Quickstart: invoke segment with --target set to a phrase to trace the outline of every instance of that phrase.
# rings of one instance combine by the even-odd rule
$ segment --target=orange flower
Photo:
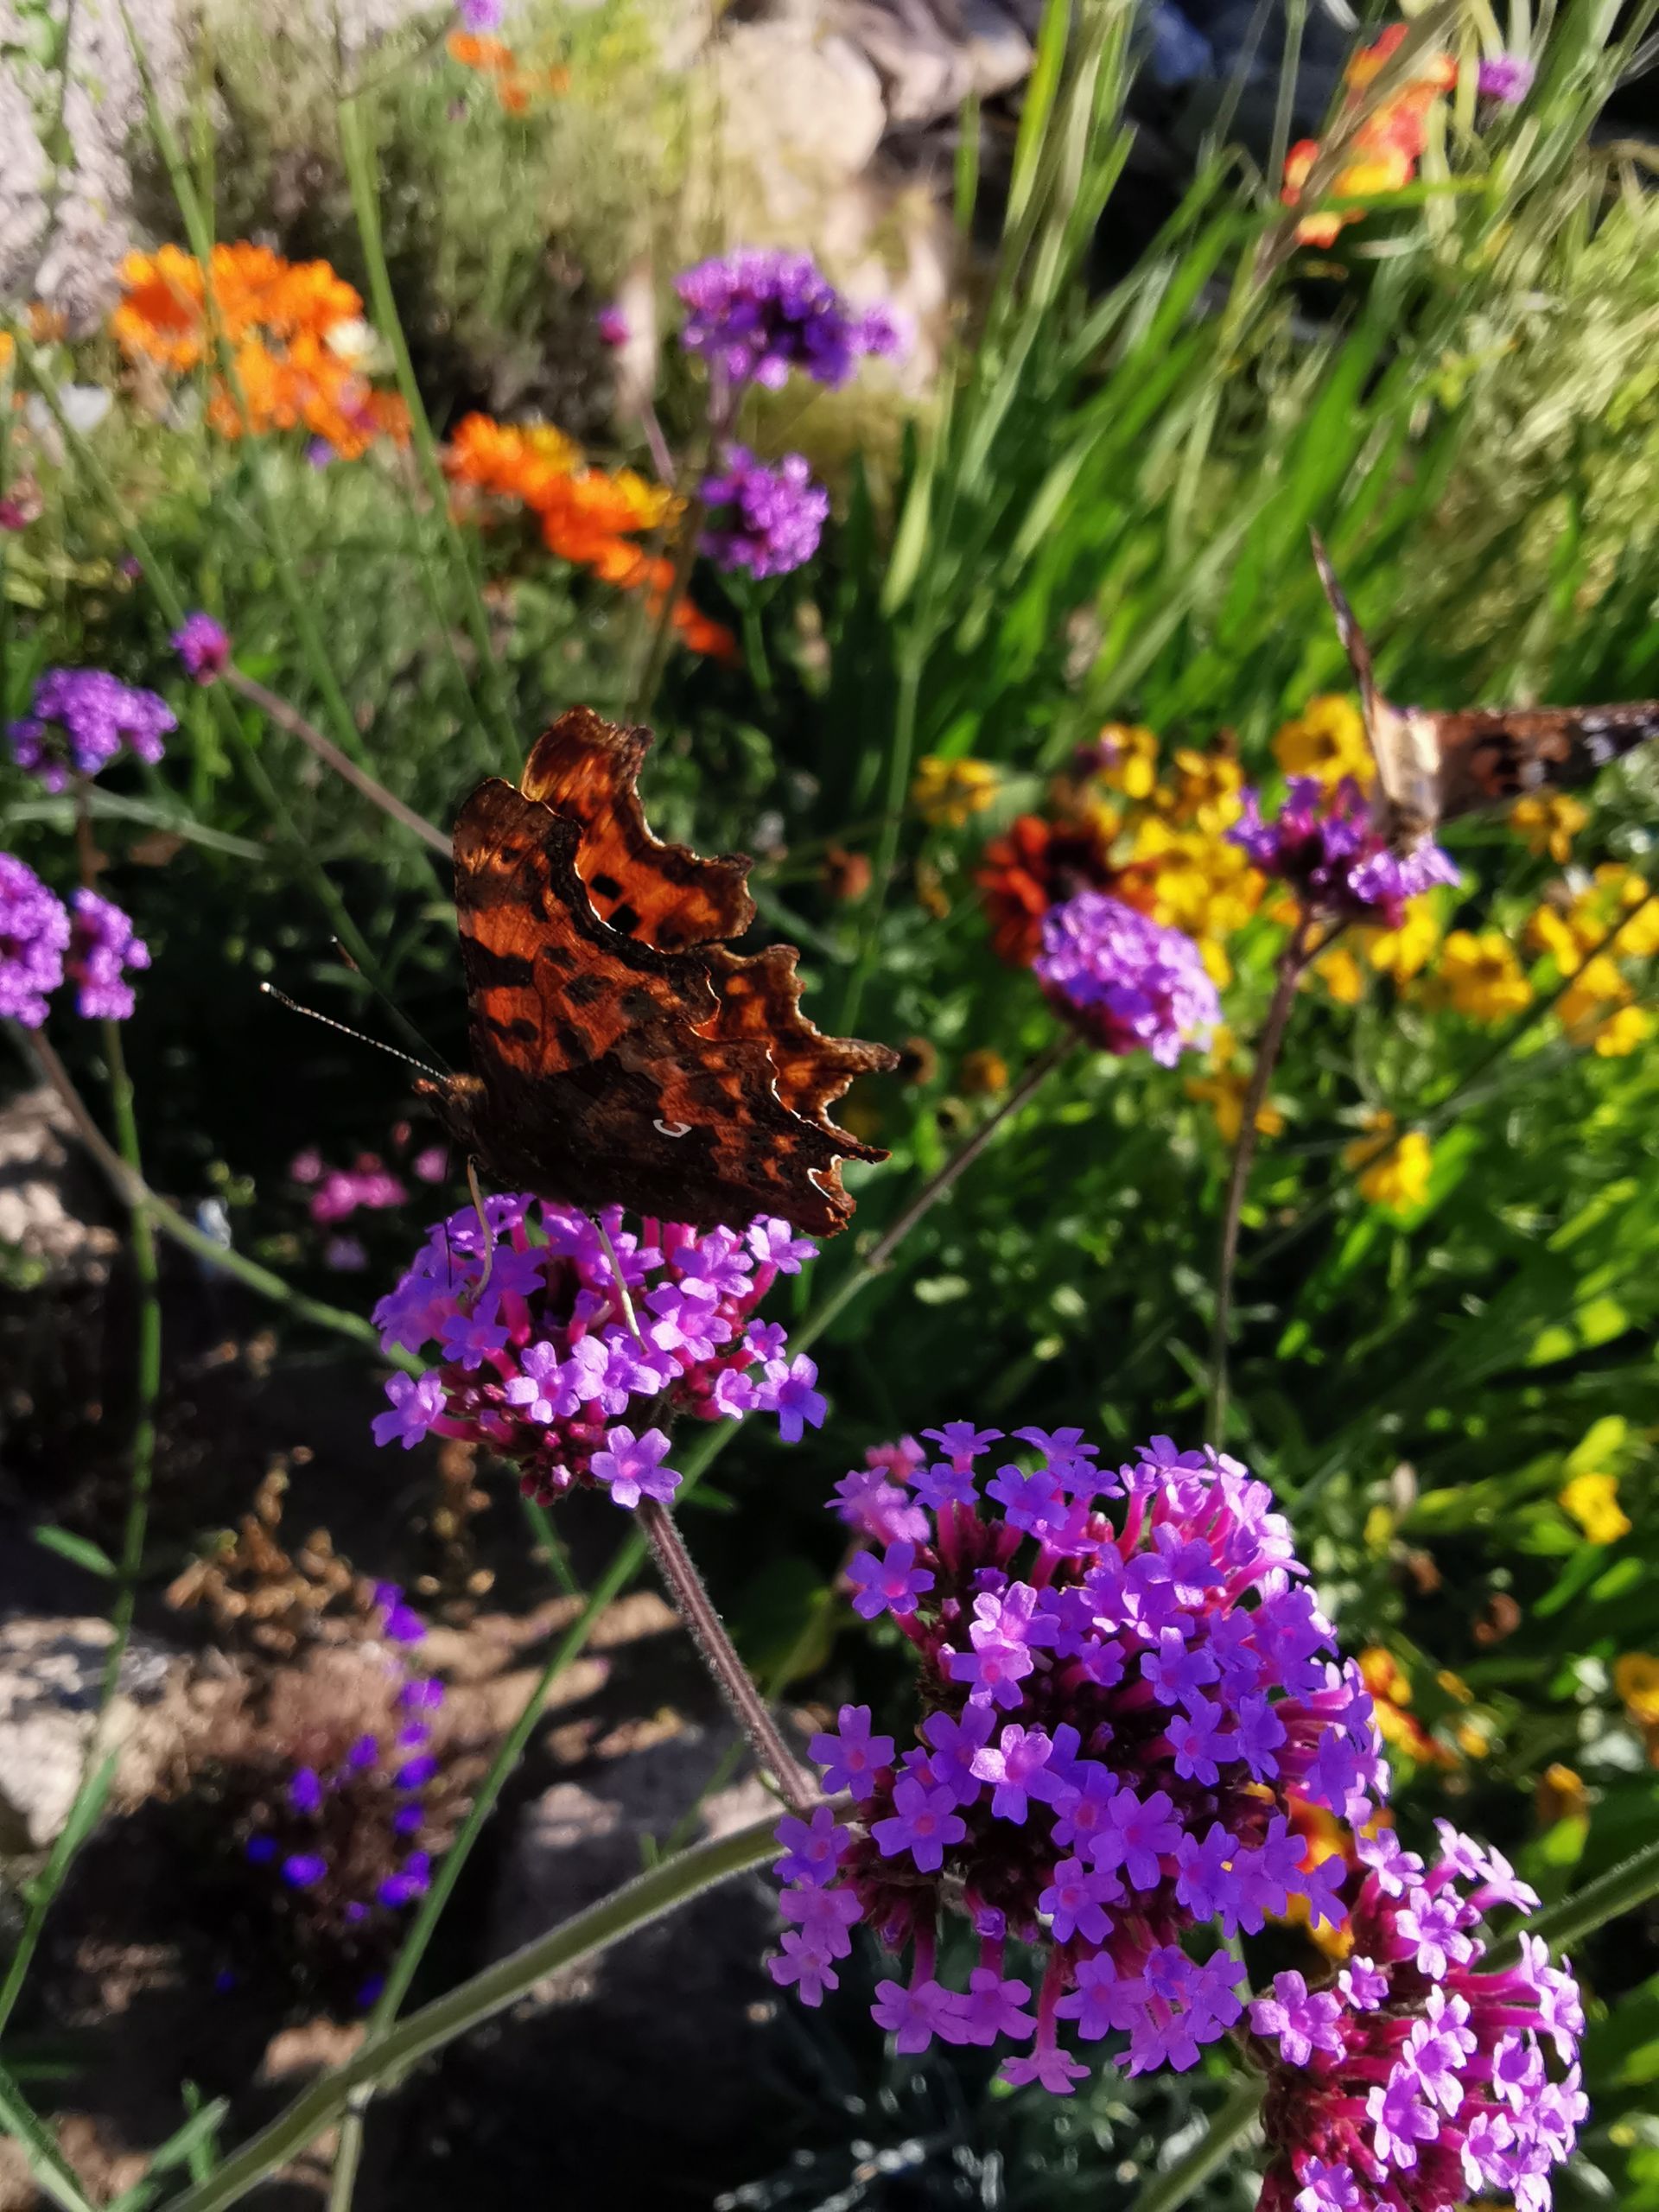
[[[493,77],[499,102],[506,113],[524,113],[536,94],[556,95],[569,89],[569,70],[558,67],[522,69],[512,48],[498,39],[456,30],[449,35],[445,43],[451,58],[461,65]]]
[[[1049,906],[1086,887],[1111,888],[1116,878],[1093,828],[1085,824],[1049,823],[1033,815],[1017,817],[1006,835],[988,843],[976,876],[991,925],[993,946],[999,957],[1013,966],[1026,967],[1041,947],[1041,920]]]
[[[1361,120],[1347,140],[1344,163],[1329,182],[1332,195],[1359,199],[1401,189],[1411,181],[1427,143],[1429,117],[1436,99],[1456,81],[1456,62],[1442,53],[1421,56],[1414,77]],[[1344,117],[1351,119],[1361,105],[1361,97],[1402,41],[1408,27],[1402,23],[1389,27],[1374,43],[1351,57],[1344,76],[1349,91]],[[1296,207],[1322,149],[1319,140],[1299,141],[1287,153],[1281,198],[1285,206]],[[1301,219],[1295,233],[1301,243],[1329,247],[1345,226],[1361,219],[1363,211],[1356,207]]]

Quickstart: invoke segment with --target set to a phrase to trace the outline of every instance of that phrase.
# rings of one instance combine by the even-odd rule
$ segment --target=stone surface
[[[109,1224],[109,1201],[77,1146],[67,1113],[50,1087],[41,1085],[12,1097],[0,1111],[0,1247],[10,1247],[30,1261],[44,1262],[56,1274],[101,1279],[120,1240]]]
[[[95,1722],[111,1629],[103,1619],[67,1618],[15,1620],[0,1624],[0,1852],[44,1851],[60,1832],[79,1783]],[[105,1742],[120,1754],[114,1793],[118,1802],[135,1802],[148,1792],[169,1762],[178,1741],[185,1661],[146,1638],[134,1637],[124,1658],[118,1691],[106,1719]]]

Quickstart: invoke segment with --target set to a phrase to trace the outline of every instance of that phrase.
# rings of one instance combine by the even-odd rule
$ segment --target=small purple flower
[[[1038,1898],[1039,1910],[1051,1916],[1053,1941],[1066,1943],[1079,1935],[1090,1942],[1104,1942],[1111,1925],[1103,1907],[1122,1898],[1122,1888],[1115,1873],[1089,1866],[1076,1857],[1056,1862],[1050,1885]]]
[[[790,1815],[781,1820],[776,1832],[778,1841],[785,1847],[785,1857],[775,1863],[775,1871],[783,1882],[823,1884],[833,1879],[838,1864],[852,1840],[827,1805],[817,1806],[808,1821]]]
[[[831,1965],[801,1932],[786,1929],[780,1939],[781,1955],[773,1956],[766,1963],[771,1978],[783,1987],[793,1985],[801,2001],[814,2008],[821,2005],[824,1990],[839,1987],[838,1978]]]
[[[938,1872],[942,1866],[944,1848],[964,1839],[967,1827],[957,1812],[953,1793],[944,1787],[930,1789],[908,1776],[893,1786],[893,1815],[874,1824],[870,1834],[882,1856],[891,1857],[906,1851],[921,1872]]]
[[[124,978],[124,971],[147,969],[150,957],[147,946],[135,934],[130,920],[116,905],[95,893],[82,887],[72,898],[72,937],[64,959],[65,975],[78,986],[77,1009],[84,1018],[122,1020],[130,1018],[135,1007],[135,995]]]
[[[931,1713],[922,1725],[921,1735],[929,1747],[928,1765],[938,1784],[951,1790],[959,1806],[975,1803],[982,1793],[982,1783],[974,1764],[995,1726],[994,1710],[988,1704],[968,1704],[958,1719],[943,1712]]]
[[[627,344],[631,334],[626,315],[619,305],[612,303],[600,309],[594,316],[594,327],[602,344],[613,348],[619,348]]]
[[[48,996],[63,982],[65,954],[73,934],[68,912],[27,865],[10,854],[0,853],[0,1014],[36,1029],[47,1018]]]
[[[757,1389],[756,1408],[776,1414],[780,1434],[785,1442],[799,1442],[805,1427],[821,1427],[827,1410],[827,1401],[816,1389],[817,1370],[810,1358],[802,1353],[788,1363],[782,1359],[768,1360],[763,1370],[763,1379]]]
[[[397,1440],[407,1451],[423,1438],[444,1413],[444,1393],[441,1376],[433,1372],[416,1377],[400,1372],[390,1377],[385,1388],[393,1410],[376,1416],[372,1423],[375,1443],[382,1446]]]
[[[1052,2094],[1071,2095],[1077,2082],[1086,2079],[1090,2069],[1057,2044],[1047,2042],[1039,2044],[1031,2055],[1008,2056],[1000,2070],[1000,2078],[1013,2086],[1040,2085]]]
[[[1342,2005],[1341,1999],[1332,1991],[1309,1992],[1302,1974],[1287,1970],[1274,1976],[1272,1996],[1256,1999],[1249,2005],[1252,2025],[1256,2035],[1277,2037],[1281,2056],[1290,2066],[1306,2067],[1316,2048],[1342,2057],[1344,2047],[1338,2024]]]
[[[745,1238],[757,1262],[789,1275],[799,1273],[803,1264],[818,1256],[817,1244],[809,1238],[796,1236],[791,1224],[774,1217],[760,1217],[750,1223]]]
[[[205,686],[217,680],[229,664],[232,647],[228,634],[219,622],[203,611],[191,612],[169,640],[189,675],[198,685]]]
[[[785,575],[804,565],[816,552],[830,510],[828,493],[812,480],[808,461],[799,454],[788,454],[773,467],[760,462],[745,448],[734,445],[725,449],[722,471],[704,480],[700,495],[710,518],[702,539],[702,550],[726,570],[744,569],[758,579]]]
[[[1120,1056],[1145,1048],[1160,1065],[1173,1066],[1185,1049],[1205,1044],[1220,1015],[1219,999],[1195,943],[1178,931],[1162,927],[1106,893],[1089,889],[1046,911],[1042,923],[1043,948],[1031,964],[1050,995],[1102,1048]]]
[[[1374,2123],[1373,2149],[1376,2157],[1389,2166],[1408,2171],[1417,2165],[1419,2144],[1434,2141],[1440,2132],[1440,2120],[1432,2108],[1419,2099],[1415,2080],[1408,2070],[1398,2068],[1385,2085],[1374,2085],[1366,2098],[1366,2116]]]
[[[1009,1726],[1003,1728],[997,1746],[987,1745],[975,1753],[970,1770],[976,1778],[994,1783],[992,1815],[1021,1825],[1027,1818],[1029,1795],[1052,1802],[1067,1788],[1063,1779],[1046,1770],[1055,1745],[1043,1729]]]
[[[1279,814],[1270,821],[1262,815],[1259,793],[1246,786],[1242,819],[1225,833],[1263,872],[1290,884],[1308,912],[1398,928],[1408,900],[1436,884],[1455,884],[1460,878],[1448,855],[1427,839],[1402,856],[1389,847],[1357,785],[1349,778],[1330,791],[1315,778],[1291,778]]]
[[[838,1732],[815,1734],[809,1745],[810,1757],[823,1770],[823,1788],[831,1794],[850,1789],[857,1796],[867,1796],[874,1774],[892,1763],[894,1746],[893,1738],[871,1734],[871,1713],[869,1707],[845,1705],[839,1709]]]
[[[315,1769],[308,1766],[302,1766],[296,1770],[288,1785],[288,1796],[290,1806],[296,1811],[311,1815],[320,1809],[323,1797],[321,1782]]]
[[[1520,104],[1529,92],[1535,77],[1535,64],[1524,55],[1505,53],[1480,62],[1478,76],[1478,96],[1508,106]]]
[[[970,1973],[969,1993],[959,2000],[959,2013],[964,2042],[988,2047],[1001,2035],[1021,2040],[1033,2033],[1035,2022],[1026,2008],[1032,1994],[1025,1983],[1016,1979],[1004,1979],[994,1967],[976,1967]]]
[[[865,1619],[874,1619],[886,1611],[900,1617],[915,1611],[918,1599],[933,1586],[934,1578],[931,1571],[915,1567],[916,1548],[912,1542],[900,1541],[890,1544],[881,1560],[867,1551],[856,1554],[848,1567],[848,1578],[854,1586],[853,1608]]]
[[[473,34],[487,34],[499,31],[505,15],[505,0],[457,0],[457,14],[465,29]]]
[[[1364,2212],[1365,2198],[1351,2167],[1341,2162],[1330,2163],[1311,2155],[1304,2165],[1305,2185],[1294,2200],[1294,2212]]]
[[[682,347],[705,359],[721,388],[729,391],[752,380],[773,390],[784,385],[792,367],[831,388],[847,382],[860,355],[891,354],[898,350],[900,338],[892,318],[873,309],[858,317],[808,254],[768,250],[740,250],[685,270],[676,280],[676,289],[687,312],[680,334]]]
[[[954,1997],[931,1979],[908,1989],[889,1979],[878,1984],[873,2015],[877,2024],[894,2035],[897,2051],[909,2056],[926,2050],[935,2034],[947,2031],[956,2025]]]
[[[1130,1885],[1138,1890],[1155,1889],[1162,1878],[1160,1854],[1175,1852],[1183,1833],[1171,1799],[1163,1790],[1154,1791],[1143,1801],[1127,1787],[1117,1793],[1107,1810],[1107,1817],[1096,1835],[1092,1853],[1095,1865],[1115,1869],[1122,1866]]]
[[[1350,2007],[1357,2012],[1376,2010],[1385,1999],[1389,1987],[1389,1976],[1367,1959],[1354,1957],[1338,1976],[1338,1989]]]
[[[666,1433],[653,1427],[637,1439],[630,1427],[620,1425],[608,1430],[604,1450],[594,1453],[591,1461],[593,1475],[607,1486],[613,1503],[626,1509],[637,1506],[642,1496],[664,1504],[671,1500],[682,1478],[677,1471],[661,1464],[670,1446]]]
[[[283,1879],[292,1887],[302,1889],[312,1887],[323,1879],[328,1872],[327,1861],[320,1853],[289,1853],[282,1862],[281,1872]]]

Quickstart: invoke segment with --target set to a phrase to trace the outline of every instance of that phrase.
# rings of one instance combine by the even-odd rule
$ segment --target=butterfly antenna
[[[446,1079],[441,1072],[411,1055],[351,1027],[332,1017],[302,1005],[268,982],[261,982],[259,988],[262,993],[289,1010],[322,1024],[351,1039],[412,1066],[435,1082],[442,1084]]]
[[[372,994],[406,1032],[419,1039],[435,1058],[442,1059],[442,1056],[409,1020],[372,977],[367,976],[342,940],[336,937],[331,940],[334,950],[343,964],[353,973],[366,982]]]

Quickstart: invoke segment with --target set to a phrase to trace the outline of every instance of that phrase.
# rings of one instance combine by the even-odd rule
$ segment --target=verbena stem
[[[770,1817],[668,1859],[422,2008],[308,2088],[260,2133],[230,2155],[209,2178],[171,2200],[168,2212],[222,2212],[296,2155],[346,2112],[357,2093],[378,2087],[522,1999],[537,1984],[596,1955],[707,1890],[766,1861],[777,1850]]]
[[[1257,2121],[1266,2086],[1262,2076],[1242,2076],[1200,2139],[1165,2172],[1154,2178],[1136,2199],[1133,2212],[1175,2212],[1246,2143]]]
[[[342,751],[296,709],[232,664],[225,670],[222,681],[272,721],[306,745],[318,760],[447,861],[451,855],[451,841],[441,830],[421,816]]]
[[[1224,1444],[1229,1403],[1229,1361],[1232,1299],[1243,1211],[1255,1145],[1258,1118],[1285,1034],[1296,990],[1307,960],[1311,917],[1302,913],[1280,958],[1274,992],[1255,1049],[1255,1063],[1243,1101],[1241,1122],[1228,1181],[1217,1264],[1211,1355],[1211,1390],[1205,1434],[1216,1446]]]

